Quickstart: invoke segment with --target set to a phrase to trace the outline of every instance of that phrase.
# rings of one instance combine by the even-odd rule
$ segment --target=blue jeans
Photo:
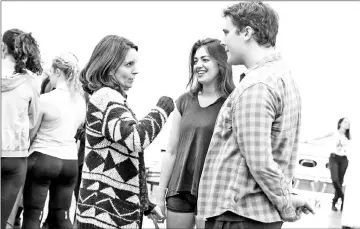
[[[343,183],[345,174],[348,166],[348,160],[346,156],[340,156],[334,153],[331,153],[329,160],[329,168],[331,173],[331,177],[335,191],[335,194],[333,200],[334,205],[338,200],[340,197],[344,202],[344,194],[342,188]]]
[[[5,229],[7,221],[11,213],[12,209],[14,205],[19,191],[25,180],[26,175],[27,157],[12,158],[8,158],[4,157],[5,158],[1,158],[1,229]]]
[[[68,212],[71,205],[72,195],[77,179],[78,167],[77,160],[65,160],[54,157],[35,151],[28,157],[28,171],[24,188],[24,210],[23,229],[36,229],[40,228],[42,213],[47,196],[48,191],[50,191],[49,206],[49,228],[60,229],[68,229],[73,227],[68,216]]]

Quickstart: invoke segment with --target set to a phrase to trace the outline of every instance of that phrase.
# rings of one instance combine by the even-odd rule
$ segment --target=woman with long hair
[[[37,120],[39,112],[39,95],[34,80],[33,74],[40,75],[43,70],[41,64],[41,60],[39,47],[36,41],[30,33],[26,33],[18,29],[10,29],[3,34],[2,41],[2,78],[1,82],[2,110],[2,140],[1,169],[1,229],[5,229],[6,224],[14,205],[20,189],[23,185],[25,180],[26,174],[28,150],[30,142],[29,139],[29,129],[33,127]]]
[[[344,199],[344,193],[342,188],[345,174],[348,166],[348,155],[349,141],[351,140],[350,129],[350,122],[348,118],[340,118],[337,124],[337,132],[332,132],[324,136],[315,138],[311,140],[305,141],[305,143],[309,143],[326,138],[332,137],[333,146],[332,144],[333,151],[330,153],[329,162],[329,170],[330,168],[332,182],[335,190],[335,194],[332,203],[332,210],[337,211],[336,203],[340,197],[341,201],[342,199],[341,210],[343,209]]]
[[[138,48],[134,43],[123,37],[115,35],[107,35],[96,46],[89,61],[81,73],[81,80],[85,89],[91,96],[88,103],[86,115],[86,137],[85,155],[77,207],[78,229],[113,228],[141,228],[143,216],[149,214],[157,220],[162,220],[161,211],[149,202],[146,182],[144,158],[144,149],[154,140],[161,130],[174,107],[173,100],[165,96],[161,97],[156,105],[143,119],[138,120],[127,102],[127,92],[131,89],[138,72],[137,64],[138,60],[137,54]]]
[[[227,62],[227,55],[225,49],[217,39],[208,38],[195,42],[191,49],[189,62],[190,76],[188,84],[190,90],[179,97],[176,102],[176,108],[173,114],[172,130],[169,138],[168,147],[163,159],[159,185],[157,193],[157,203],[162,210],[163,214],[167,214],[167,228],[194,228],[195,224],[197,228],[204,228],[204,222],[196,218],[197,195],[199,182],[201,175],[204,162],[214,128],[215,122],[220,109],[227,98],[235,87],[233,82],[231,66]],[[165,212],[165,203],[166,201],[167,212]]]

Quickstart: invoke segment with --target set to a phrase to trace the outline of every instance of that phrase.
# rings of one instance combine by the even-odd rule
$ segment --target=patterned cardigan
[[[146,183],[145,170],[143,151],[156,137],[164,125],[170,112],[166,112],[163,108],[157,106],[143,119],[138,121],[132,111],[127,107],[126,100],[119,92],[108,87],[104,87],[95,92],[90,99],[87,107],[86,126],[86,145],[85,154],[79,198],[77,208],[78,229],[113,228],[141,228],[143,214],[149,207],[149,203]]]

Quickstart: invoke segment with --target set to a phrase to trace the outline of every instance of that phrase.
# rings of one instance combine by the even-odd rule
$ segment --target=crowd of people
[[[234,4],[223,11],[223,39],[207,38],[196,41],[190,49],[188,90],[174,101],[169,96],[162,96],[144,118],[138,119],[127,101],[127,95],[138,73],[138,46],[128,39],[117,35],[109,35],[100,40],[83,69],[79,69],[78,58],[72,53],[64,53],[54,57],[50,69],[43,69],[39,46],[31,34],[15,28],[4,32],[2,39],[2,129],[1,186],[1,229],[5,229],[7,224],[13,227],[15,215],[23,214],[22,229],[40,228],[45,206],[49,209],[43,228],[69,229],[74,227],[70,219],[69,212],[74,192],[76,201],[76,227],[80,229],[111,228],[142,228],[143,216],[151,218],[155,224],[166,222],[166,228],[281,228],[284,222],[293,222],[301,218],[302,214],[314,213],[312,206],[303,198],[292,193],[292,183],[297,162],[297,153],[301,120],[301,99],[298,87],[280,53],[275,50],[279,25],[277,13],[266,3],[251,1]],[[171,113],[173,117],[172,127],[163,161],[155,204],[150,201],[147,187],[144,150],[157,138]],[[345,145],[350,138],[348,119],[343,119],[338,123],[337,145],[330,157],[330,169],[336,191],[333,202],[345,198],[341,188],[347,164]],[[240,82],[233,83],[232,65],[243,65],[248,69],[240,76]],[[40,88],[35,85],[36,75],[42,75],[43,80]],[[45,205],[49,192],[49,205]]]

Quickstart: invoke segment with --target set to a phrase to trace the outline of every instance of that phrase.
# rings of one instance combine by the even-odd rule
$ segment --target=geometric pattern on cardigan
[[[158,107],[154,109],[143,119],[138,121],[132,111],[127,107],[126,102],[123,96],[115,90],[105,87],[94,93],[90,99],[87,107],[86,128],[85,155],[77,209],[77,219],[79,223],[78,228],[141,228],[141,222],[142,212],[147,209],[148,201],[147,190],[140,190],[140,187],[146,187],[145,177],[140,176],[140,169],[144,170],[146,168],[140,168],[139,155],[143,155],[143,151],[157,136],[167,120],[167,114],[162,108]]]

